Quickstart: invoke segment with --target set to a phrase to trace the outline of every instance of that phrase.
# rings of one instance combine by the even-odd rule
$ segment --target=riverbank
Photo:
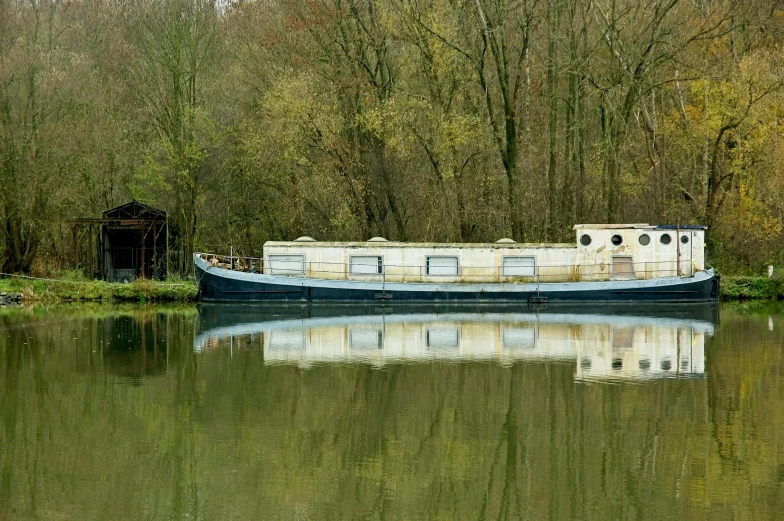
[[[109,283],[102,281],[76,280],[54,280],[15,278],[1,278],[0,283],[0,292],[21,293],[23,297],[23,302],[51,303],[73,301],[149,302],[195,302],[198,289],[196,284],[190,281],[162,282],[147,280],[140,280],[129,283]]]
[[[99,281],[77,280],[49,280],[13,278],[0,278],[0,292],[13,293],[22,293],[24,302],[40,302],[51,303],[73,301],[155,302],[192,302],[197,299],[198,286],[191,281],[162,282],[147,280],[140,280],[128,284]],[[721,299],[728,301],[757,300],[784,300],[784,279],[748,276],[721,276]]]
[[[775,278],[771,279],[763,276],[721,276],[721,299],[728,301],[755,300],[784,300],[784,278]]]

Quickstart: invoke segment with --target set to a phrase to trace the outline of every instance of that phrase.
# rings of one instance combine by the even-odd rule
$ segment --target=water
[[[784,508],[784,311],[764,306],[631,309],[460,310],[384,309],[349,310],[338,308],[293,309],[205,306],[200,312],[193,308],[75,306],[46,310],[0,310],[0,519],[399,519],[780,519]]]

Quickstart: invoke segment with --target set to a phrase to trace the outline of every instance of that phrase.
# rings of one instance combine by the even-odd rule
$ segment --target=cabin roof
[[[651,229],[655,227],[647,223],[630,223],[628,224],[577,224],[573,226],[573,230],[594,229]]]
[[[684,230],[706,230],[708,226],[700,225],[659,225],[654,228],[659,229],[664,229],[673,230],[677,229]]]
[[[651,230],[662,229],[673,230],[677,229],[688,230],[703,230],[707,229],[707,226],[701,225],[653,225],[646,223],[630,223],[626,224],[580,224],[574,225],[573,230],[577,230],[626,229],[634,229]]]
[[[407,242],[389,241],[385,242],[365,241],[342,242],[330,241],[301,242],[293,241],[269,241],[264,244],[264,248],[280,246],[289,247],[312,248],[378,248],[441,248],[464,249],[468,248],[501,249],[548,248],[575,248],[575,243],[444,243],[422,242]]]

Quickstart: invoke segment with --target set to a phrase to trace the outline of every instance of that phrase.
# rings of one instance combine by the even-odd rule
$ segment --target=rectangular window
[[[349,332],[349,343],[351,349],[360,350],[383,349],[383,331],[379,329],[375,329],[373,330],[353,330]]]
[[[426,271],[427,275],[448,276],[457,276],[459,272],[459,268],[458,257],[448,256],[428,256],[426,259]]]
[[[613,278],[634,278],[635,276],[633,262],[633,258],[630,256],[612,256],[611,274]]]
[[[455,328],[435,328],[426,330],[426,345],[429,348],[444,349],[453,349],[459,347],[459,331]]]
[[[519,349],[534,349],[536,346],[536,334],[534,328],[504,328],[502,331],[502,345],[504,349],[514,350]]]
[[[305,337],[303,331],[291,330],[282,330],[280,331],[274,331],[270,333],[269,348],[276,351],[305,351]]]
[[[350,274],[383,274],[383,261],[381,256],[350,256]]]
[[[516,276],[520,277],[536,275],[536,264],[535,257],[531,256],[510,256],[503,258],[502,271],[503,276]]]
[[[268,256],[267,274],[284,275],[303,275],[305,271],[305,266],[304,255],[278,254]]]

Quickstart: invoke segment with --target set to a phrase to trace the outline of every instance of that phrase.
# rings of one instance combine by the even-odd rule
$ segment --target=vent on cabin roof
[[[368,240],[367,242],[388,242],[388,240],[382,237],[377,236]]]
[[[294,241],[297,242],[315,242],[317,241],[313,238],[308,236],[301,236]]]
[[[515,244],[515,242],[513,239],[509,238],[502,238],[498,240],[495,242],[498,244]]]

